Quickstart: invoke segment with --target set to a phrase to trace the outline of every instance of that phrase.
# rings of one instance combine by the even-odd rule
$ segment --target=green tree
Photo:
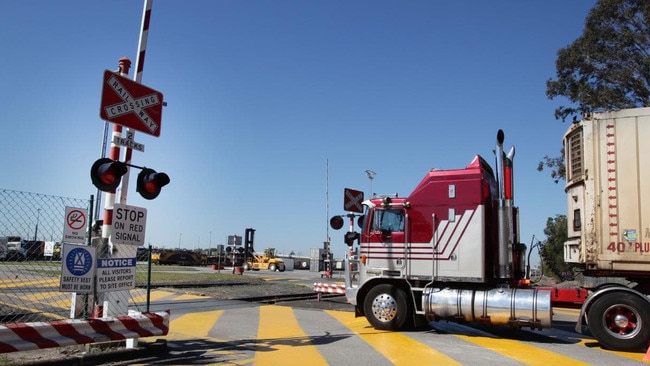
[[[557,54],[556,67],[556,79],[549,79],[546,83],[546,94],[549,99],[565,97],[572,105],[558,107],[555,111],[555,118],[564,120],[571,115],[574,121],[583,114],[597,111],[650,106],[650,0],[599,0],[586,18],[583,34],[570,45],[559,50]],[[565,178],[564,157],[563,153],[557,157],[546,156],[538,165],[538,170],[550,169],[552,178],[557,183]]]
[[[567,116],[604,109],[611,110],[648,106],[650,101],[650,2],[646,0],[600,0],[587,16],[582,36],[566,47],[559,50],[556,63],[557,79],[547,81],[546,95],[551,99],[560,96],[565,97],[577,107],[567,107],[561,106],[556,109],[555,116],[564,120]]]
[[[540,256],[544,263],[547,274],[551,274],[563,279],[572,279],[572,266],[564,262],[564,243],[567,239],[567,219],[566,215],[556,215],[554,218],[548,217],[544,232],[546,239],[540,246]]]

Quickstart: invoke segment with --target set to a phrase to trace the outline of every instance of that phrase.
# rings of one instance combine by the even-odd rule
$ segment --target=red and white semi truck
[[[374,197],[365,201],[360,233],[346,232],[346,243],[351,246],[358,240],[358,248],[346,260],[346,295],[357,316],[365,316],[376,329],[396,330],[437,320],[448,320],[539,329],[551,327],[553,305],[557,302],[572,302],[581,306],[581,316],[576,329],[582,331],[585,324],[604,348],[634,351],[647,346],[650,339],[650,221],[650,155],[650,107],[604,113],[595,113],[572,125],[564,137],[566,160],[569,239],[565,244],[565,261],[581,267],[586,275],[599,281],[587,281],[583,287],[570,289],[524,288],[520,285],[525,276],[525,245],[520,243],[518,232],[519,210],[513,205],[513,169],[514,147],[507,153],[503,150],[504,133],[500,130],[497,135],[495,170],[482,157],[476,156],[466,168],[454,170],[430,170],[407,197]]]

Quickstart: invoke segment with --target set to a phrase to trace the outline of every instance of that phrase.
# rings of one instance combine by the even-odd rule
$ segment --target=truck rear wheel
[[[636,351],[646,347],[650,338],[650,310],[647,301],[636,295],[625,292],[611,292],[604,295],[596,300],[589,310],[588,317],[590,331],[604,348],[615,350]]]
[[[270,264],[269,266],[269,270],[273,272],[275,272],[277,267],[276,268],[276,264]]]
[[[402,328],[409,318],[408,309],[409,309],[404,291],[398,287],[388,284],[381,284],[371,289],[368,293],[364,301],[364,312],[367,319],[376,329],[396,331]]]

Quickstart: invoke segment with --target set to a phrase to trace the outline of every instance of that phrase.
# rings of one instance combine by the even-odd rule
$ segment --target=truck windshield
[[[372,231],[397,232],[404,231],[404,213],[402,210],[391,209],[387,210],[376,210],[373,218]]]

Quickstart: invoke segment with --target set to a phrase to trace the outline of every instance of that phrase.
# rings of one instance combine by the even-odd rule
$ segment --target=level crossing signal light
[[[143,168],[141,172],[139,173],[137,181],[137,190],[143,198],[151,200],[157,197],[160,193],[162,187],[170,183],[170,179],[168,175],[164,173],[159,173],[152,169],[147,168]]]
[[[127,164],[123,162],[117,161],[107,158],[100,158],[92,165],[90,173],[92,183],[100,190],[106,192],[114,192],[121,183],[122,176],[126,174],[128,170]],[[138,176],[137,183],[137,190],[143,198],[150,200],[156,198],[160,193],[162,187],[170,183],[170,179],[168,175],[164,173],[159,173],[152,169],[146,168],[141,168],[142,170]]]
[[[124,163],[106,158],[100,158],[92,165],[90,173],[92,182],[99,190],[106,192],[113,192],[120,184],[121,178],[127,171],[127,167]]]
[[[348,231],[344,236],[344,240],[346,244],[350,247],[352,247],[353,246],[355,241],[359,239],[360,235],[358,232],[352,231]]]
[[[245,230],[244,245],[245,251],[246,253],[253,252],[254,252],[254,234],[256,230],[252,228],[246,228]]]

